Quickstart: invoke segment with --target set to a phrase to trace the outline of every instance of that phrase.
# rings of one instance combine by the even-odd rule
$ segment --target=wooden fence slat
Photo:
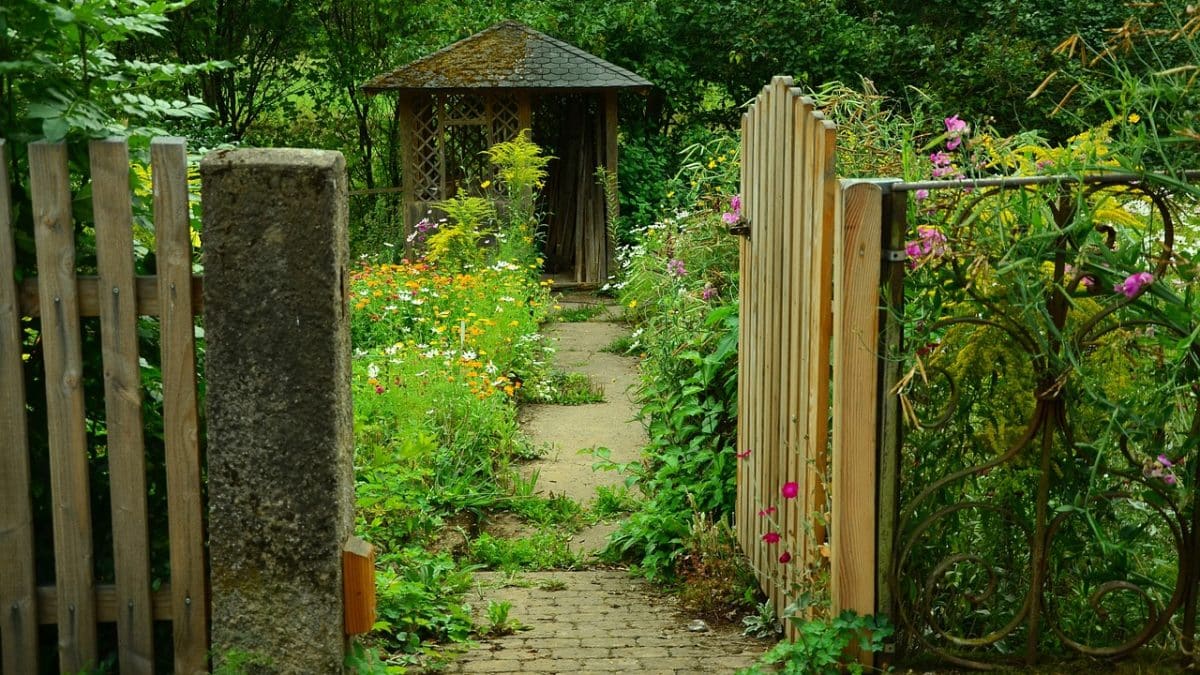
[[[78,275],[76,279],[77,296],[80,317],[100,317],[100,279],[94,276]],[[137,276],[134,281],[137,304],[137,313],[141,316],[156,316],[161,315],[157,277],[153,276]],[[18,286],[20,312],[22,316],[33,317],[41,316],[36,277],[27,277]],[[203,310],[203,276],[193,276],[191,293],[194,312],[199,316]]]
[[[151,153],[161,321],[164,429],[167,470],[175,673],[190,675],[207,671],[208,644],[206,574],[201,495],[201,463],[198,437],[194,313],[190,295],[192,258],[185,144],[182,138],[162,138],[152,141]]]
[[[830,516],[826,485],[829,474],[829,444],[831,428],[831,393],[832,373],[831,362],[833,319],[833,295],[834,235],[837,191],[836,162],[836,125],[819,114],[814,133],[819,140],[820,154],[814,155],[817,190],[821,209],[814,208],[814,217],[819,219],[821,243],[819,254],[821,263],[818,306],[821,311],[814,327],[817,332],[816,344],[819,383],[814,392],[816,400],[813,410],[817,422],[813,440],[816,453],[815,462],[820,481],[815,487],[813,506],[817,519],[814,523],[814,537],[820,545],[827,541],[827,524]]]
[[[122,673],[153,673],[153,626],[150,599],[150,568],[141,382],[139,362],[132,231],[133,227],[127,144],[122,140],[92,141],[88,147],[91,162],[99,285],[104,291],[104,301],[99,303],[104,374],[108,456],[113,520],[113,543],[117,594],[121,610],[118,616],[118,660]]]
[[[880,298],[882,192],[879,185],[867,182],[847,181],[842,184],[836,236],[834,302],[834,372],[832,493],[835,503],[832,515],[831,576],[831,602],[834,613],[849,609],[865,614],[875,613],[876,478],[877,472],[876,433],[878,382],[877,348]]]
[[[752,523],[753,513],[748,509],[749,490],[745,489],[748,479],[748,458],[746,451],[749,446],[746,425],[739,421],[748,418],[748,387],[746,375],[749,371],[747,334],[748,290],[750,251],[748,238],[739,237],[739,256],[738,297],[740,310],[738,348],[737,412],[738,416],[736,449],[737,453],[736,472],[735,527],[742,550],[749,550],[745,534]],[[751,128],[748,114],[743,113],[741,120],[741,138],[740,193],[744,213],[750,167],[749,151]]]
[[[30,178],[37,257],[40,304],[46,310],[41,316],[41,336],[45,358],[47,410],[48,417],[56,581],[58,592],[58,642],[61,670],[73,673],[95,665],[97,655],[89,476],[85,422],[80,324],[75,282],[75,248],[66,147],[61,143],[36,142],[29,146]]]
[[[770,310],[764,306],[763,292],[766,282],[765,274],[766,266],[763,256],[770,224],[764,204],[766,195],[764,171],[760,171],[753,184],[755,192],[753,202],[754,235],[752,239],[755,259],[751,301],[754,401],[759,402],[766,400],[763,329],[765,312]],[[767,445],[764,431],[764,410],[761,403],[756,403],[752,410],[753,417],[754,447],[757,457],[754,463],[754,478],[751,485],[752,493],[756,498],[755,507],[760,509],[767,506],[763,499],[762,485],[771,450]],[[754,111],[759,131],[756,138],[756,162],[761,169],[766,160],[769,142],[765,92],[760,94],[754,107]],[[765,588],[769,588],[767,580],[762,578],[763,546],[761,539],[764,530],[762,518],[757,518],[752,535],[752,562]]]
[[[802,286],[803,270],[807,268],[807,252],[800,243],[806,206],[801,191],[795,189],[803,180],[805,166],[801,163],[803,138],[799,126],[800,89],[790,89],[787,104],[787,118],[783,120],[788,136],[786,143],[789,170],[784,181],[784,189],[788,194],[785,210],[790,221],[784,246],[786,276],[781,281],[784,299],[781,305],[783,331],[785,336],[781,346],[788,360],[781,371],[785,382],[780,397],[786,416],[786,431],[783,442],[786,450],[783,467],[784,481],[796,481],[801,492],[805,481],[803,443],[798,412],[799,390],[798,373],[802,357],[803,341],[797,330],[802,309],[799,290]],[[801,500],[792,498],[785,503],[784,534],[792,559],[785,567],[784,588],[788,589],[802,578],[803,570],[804,533],[800,525],[804,517],[800,510]]]
[[[8,439],[0,445],[0,654],[0,673],[15,675],[38,672],[33,523],[29,486],[30,474],[22,358],[23,334],[15,274],[16,262],[6,143],[0,138],[0,431]]]
[[[810,148],[806,161],[809,166],[810,191],[813,199],[810,211],[812,225],[811,254],[813,262],[809,284],[808,302],[814,307],[806,330],[811,358],[809,363],[807,412],[809,419],[810,467],[814,479],[811,486],[810,499],[806,506],[810,511],[809,521],[815,546],[819,547],[825,544],[824,513],[826,509],[827,450],[829,415],[829,346],[831,334],[832,268],[832,221],[825,221],[825,131],[823,114],[814,111],[811,116],[809,132]]]

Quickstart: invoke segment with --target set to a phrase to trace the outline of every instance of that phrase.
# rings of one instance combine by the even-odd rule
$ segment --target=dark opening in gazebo
[[[648,92],[653,84],[633,73],[514,21],[505,21],[368,82],[362,89],[369,94],[396,92],[402,151],[405,235],[440,200],[455,196],[460,188],[474,192],[492,173],[483,151],[493,144],[513,139],[523,130],[530,128],[533,140],[554,156],[543,193],[545,271],[563,281],[590,284],[606,281],[613,256],[613,240],[607,224],[615,215],[616,204],[609,204],[596,170],[602,166],[615,181],[617,166],[618,93],[622,90]]]

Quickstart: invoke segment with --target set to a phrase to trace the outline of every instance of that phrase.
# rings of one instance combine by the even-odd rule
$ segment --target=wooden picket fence
[[[838,182],[835,169],[836,129],[786,77],[775,77],[742,118],[742,190],[744,223],[740,257],[740,308],[737,502],[735,520],[739,539],[779,617],[802,593],[817,597],[826,587],[833,610],[853,609],[868,615],[876,610],[876,426],[881,238],[879,186],[868,182]],[[783,493],[789,483],[796,483],[794,498]]]
[[[208,602],[197,400],[194,316],[200,312],[200,278],[193,278],[185,143],[181,138],[154,139],[151,152],[157,277],[135,277],[129,151],[124,140],[94,141],[89,145],[98,275],[77,275],[71,184],[65,144],[40,142],[29,145],[30,181],[38,275],[17,282],[7,149],[0,139],[0,438],[0,514],[0,673],[14,675],[39,672],[38,625],[57,626],[59,670],[73,673],[98,665],[97,623],[116,623],[120,673],[151,673],[154,669],[154,621],[171,621],[173,628],[174,673],[207,672]],[[141,381],[137,332],[139,315],[160,319],[162,388],[169,531],[170,581],[152,591]],[[100,318],[116,584],[100,585],[94,577],[93,520],[84,404],[81,317]],[[38,317],[45,373],[54,551],[54,585],[37,586],[35,540],[22,357],[24,317]]]

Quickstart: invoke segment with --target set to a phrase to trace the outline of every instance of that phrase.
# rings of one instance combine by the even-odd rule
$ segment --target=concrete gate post
[[[348,256],[345,158],[338,152],[286,149],[250,149],[210,153],[201,163],[203,210],[205,328],[207,341],[208,472],[213,654],[217,666],[239,653],[254,673],[333,673],[342,671],[346,643],[343,628],[342,550],[353,528],[352,417],[350,387],[350,344],[345,290]]]

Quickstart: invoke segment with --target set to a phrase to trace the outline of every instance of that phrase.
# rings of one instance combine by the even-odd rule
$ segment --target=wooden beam
[[[137,313],[142,316],[159,316],[161,312],[157,276],[139,276],[135,278],[134,286],[137,299]],[[99,291],[100,287],[99,278],[95,276],[78,276],[75,281],[78,297],[80,317],[95,317],[100,315]],[[38,281],[36,277],[27,277],[19,284],[19,308],[22,316],[31,317],[40,316],[40,304],[37,287]],[[194,311],[199,316],[203,310],[203,277],[193,276],[191,280],[191,294]]]
[[[375,549],[371,544],[358,537],[351,537],[343,549],[343,590],[345,634],[350,635],[368,634],[372,629],[376,619]]]
[[[96,620],[101,623],[117,623],[120,603],[115,585],[96,585],[94,591],[94,601],[96,609]],[[37,623],[43,625],[52,625],[57,623],[58,598],[57,589],[52,586],[41,586],[36,588],[37,606]],[[150,593],[151,609],[154,620],[170,621],[172,617],[171,584],[163,584],[160,589]]]

